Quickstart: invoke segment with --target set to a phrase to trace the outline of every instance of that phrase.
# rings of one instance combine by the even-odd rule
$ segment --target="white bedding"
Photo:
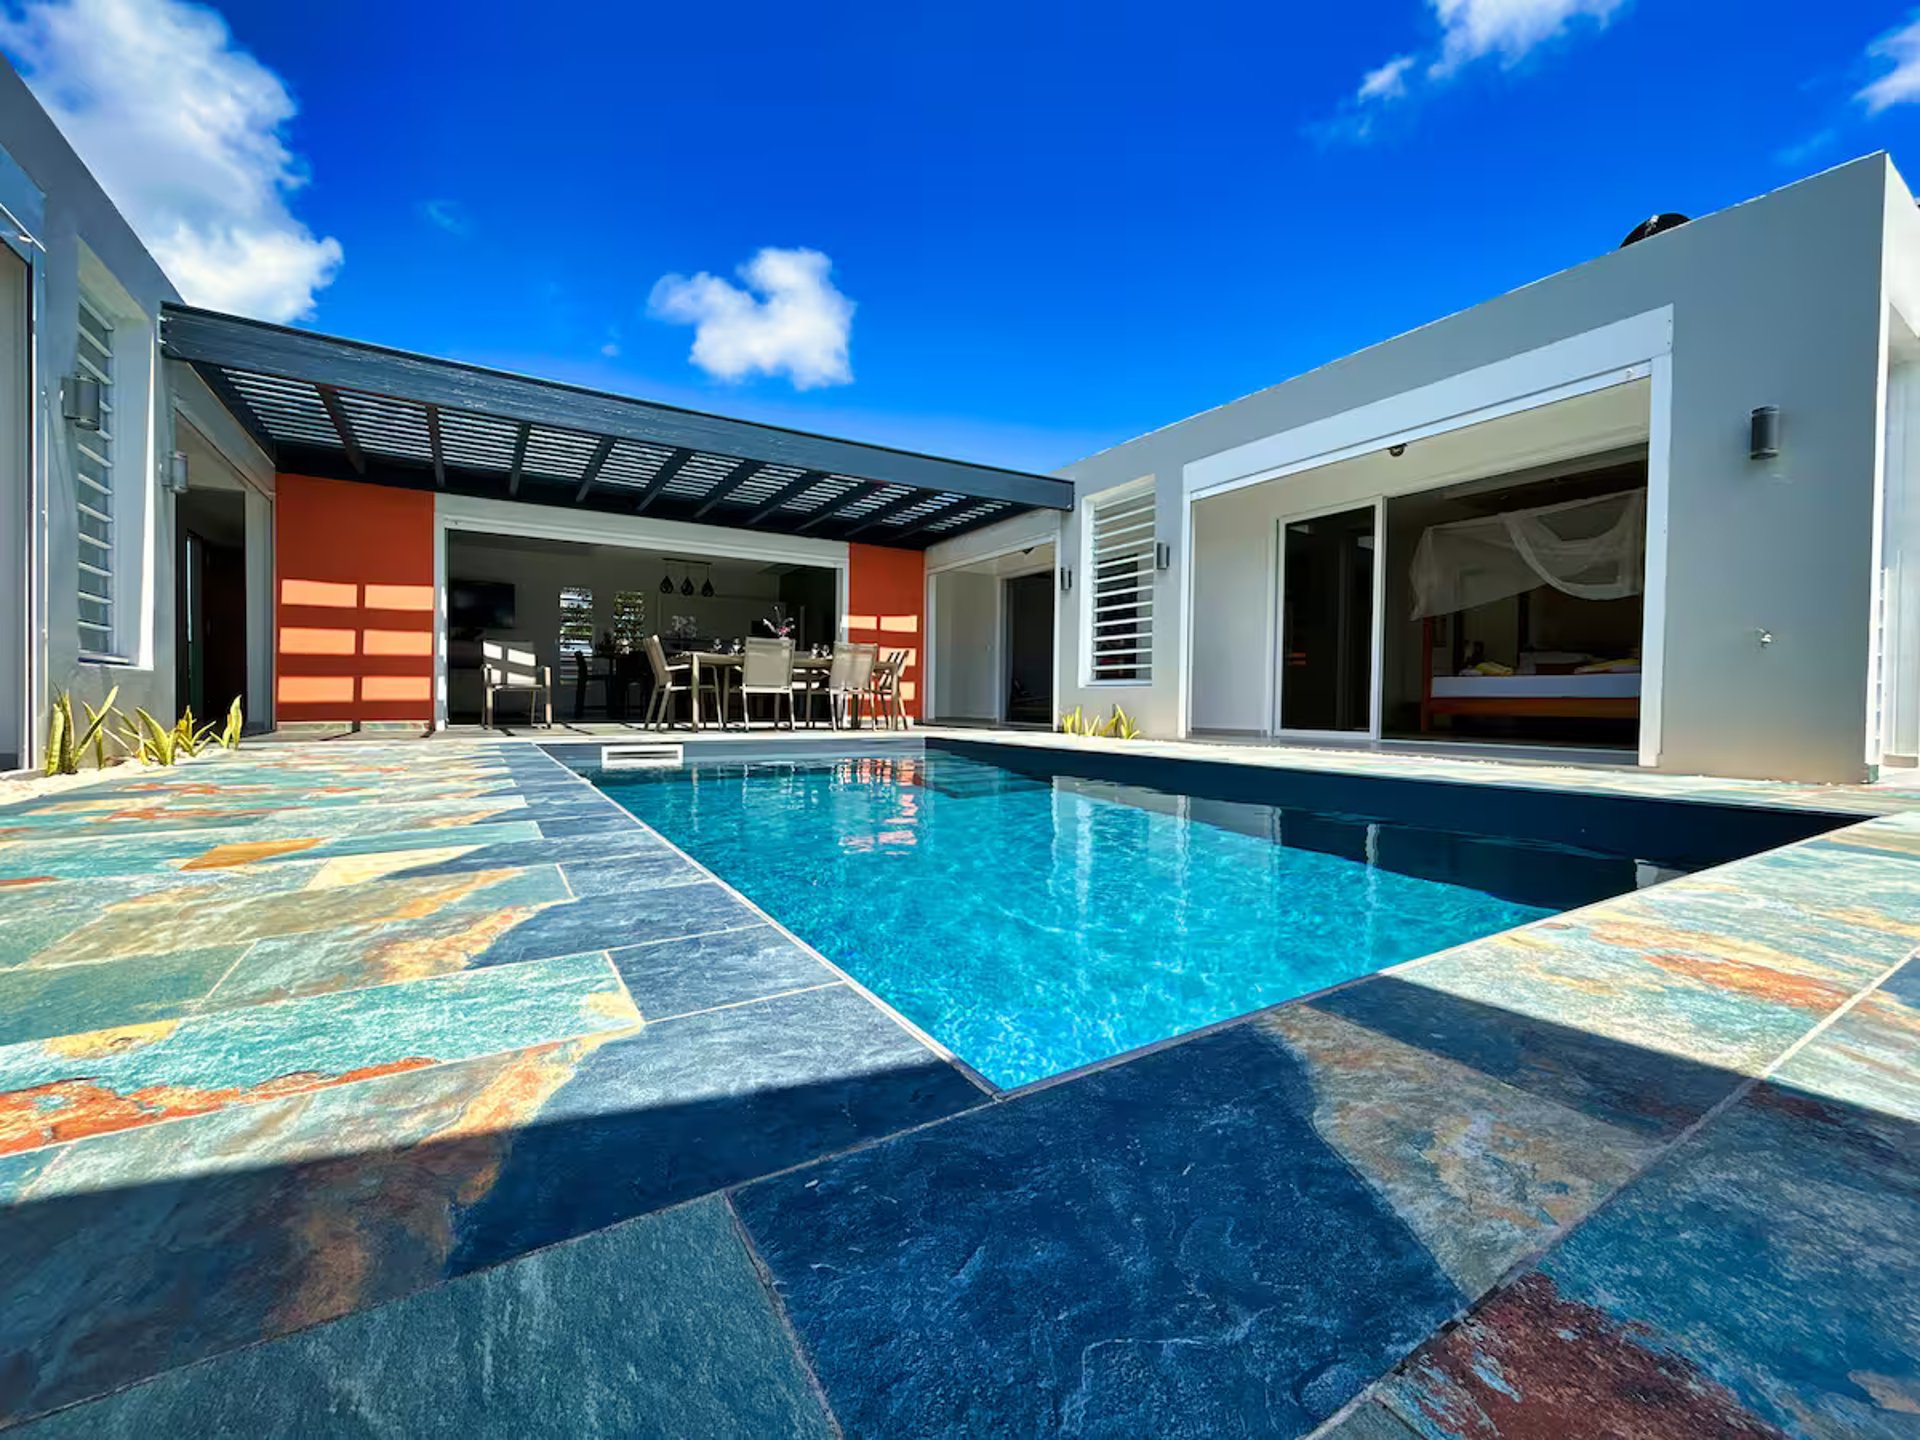
[[[1433,698],[1555,698],[1559,697],[1608,698],[1638,697],[1641,692],[1641,674],[1619,673],[1490,676],[1435,676],[1432,683]]]

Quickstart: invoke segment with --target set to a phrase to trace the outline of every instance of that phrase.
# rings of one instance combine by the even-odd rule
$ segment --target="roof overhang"
[[[162,342],[165,355],[190,364],[272,459],[278,471],[516,500],[917,549],[1033,509],[1070,510],[1074,495],[1069,481],[780,428],[290,329],[189,307],[163,307]]]

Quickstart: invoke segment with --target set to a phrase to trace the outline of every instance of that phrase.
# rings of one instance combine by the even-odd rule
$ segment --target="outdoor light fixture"
[[[701,596],[709,599],[714,598],[716,592],[710,578],[710,567],[707,567],[700,592]]]
[[[171,453],[168,463],[166,481],[169,490],[177,495],[186,493],[189,486],[189,465],[187,453],[177,450]]]
[[[97,432],[102,426],[102,390],[98,380],[88,376],[74,375],[66,378],[62,385],[63,416],[78,429]]]
[[[1060,589],[1064,592],[1071,592],[1073,579],[1071,569],[1067,567],[1061,567],[1059,571],[1059,579]]]
[[[1750,418],[1750,459],[1757,460],[1776,458],[1780,452],[1780,412],[1777,406],[1767,405],[1752,410]]]
[[[1156,569],[1163,572],[1169,570],[1171,566],[1171,545],[1165,542],[1156,543]]]

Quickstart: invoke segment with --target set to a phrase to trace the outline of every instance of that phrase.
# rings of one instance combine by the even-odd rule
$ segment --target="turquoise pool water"
[[[699,763],[680,770],[597,774],[595,784],[764,908],[1000,1087],[1017,1086],[1634,887],[1633,861],[1581,852],[1060,777],[1036,780],[962,756],[935,752],[895,758]]]

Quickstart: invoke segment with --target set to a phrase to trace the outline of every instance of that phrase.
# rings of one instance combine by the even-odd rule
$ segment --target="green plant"
[[[242,699],[236,696],[229,707],[224,724],[218,737],[221,747],[228,751],[237,751],[241,742],[244,720]]]
[[[211,725],[199,726],[189,705],[173,728],[176,748],[190,758],[198,756],[211,740],[220,734],[219,728]]]
[[[45,764],[45,775],[78,774],[80,758],[91,748],[95,757],[96,768],[106,768],[104,728],[111,715],[118,690],[116,685],[98,709],[82,702],[89,720],[83,730],[74,719],[70,694],[61,691],[53,703],[50,718]]]
[[[1122,707],[1116,703],[1113,714],[1102,733],[1114,738],[1130,740],[1139,738],[1142,732],[1138,726]]]
[[[1080,735],[1088,733],[1087,724],[1081,707],[1076,707],[1073,711],[1063,716],[1060,723],[1061,733],[1068,735]]]
[[[146,709],[137,707],[132,721],[123,720],[124,730],[129,743],[143,763],[165,766],[175,765],[178,753],[179,728],[162,726]]]

